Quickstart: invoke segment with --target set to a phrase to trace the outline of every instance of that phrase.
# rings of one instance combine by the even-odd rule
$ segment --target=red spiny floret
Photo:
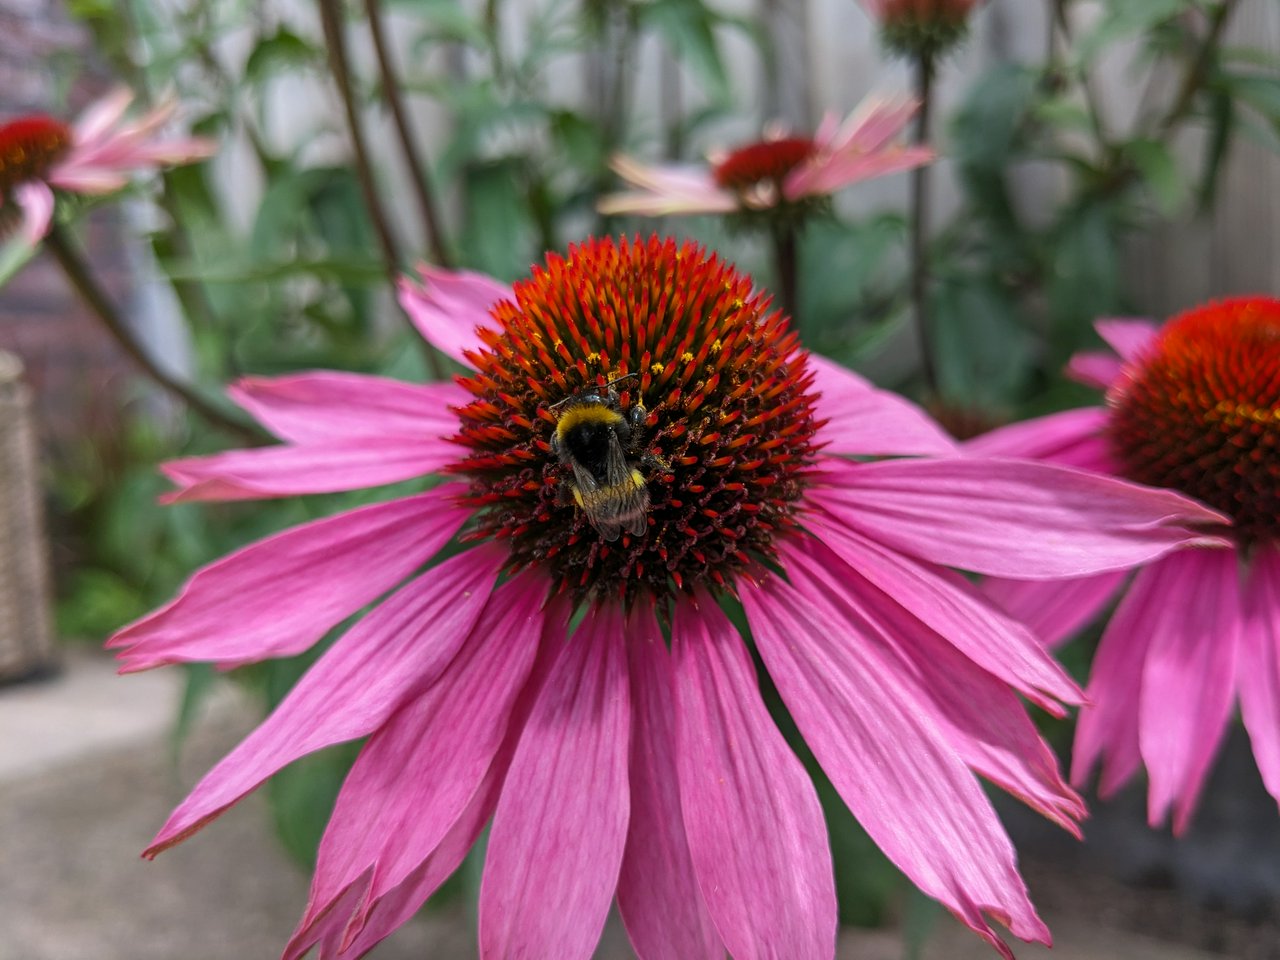
[[[590,240],[561,256],[552,254],[493,311],[494,331],[473,359],[478,373],[463,382],[475,400],[459,410],[462,428],[455,439],[471,451],[452,470],[470,480],[470,501],[479,510],[480,533],[504,539],[511,551],[511,568],[540,565],[550,570],[562,589],[578,594],[658,598],[698,586],[727,590],[753,564],[772,559],[774,531],[788,528],[813,455],[814,400],[805,356],[785,317],[771,310],[767,295],[753,291],[750,279],[695,244],[650,240]],[[649,499],[646,533],[606,543],[573,499],[573,471],[550,452],[562,400],[607,386],[623,412],[640,402],[650,413],[626,451],[628,464],[642,474]]]
[[[1114,408],[1109,430],[1113,451],[1128,476],[1143,483],[1181,490],[1231,515],[1242,541],[1280,540],[1280,301],[1269,298],[1237,298],[1196,308],[1170,321],[1110,396]]]
[[[0,126],[0,197],[25,181],[42,177],[71,147],[72,132],[66,125],[50,117],[42,115],[32,115],[15,119]]]
[[[712,172],[716,183],[723,188],[744,191],[762,183],[780,184],[790,172],[816,153],[815,143],[809,138],[789,137],[758,142],[739,147],[731,152],[716,164]]]

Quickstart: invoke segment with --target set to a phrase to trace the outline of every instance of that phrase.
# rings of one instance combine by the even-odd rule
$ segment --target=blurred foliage
[[[1101,0],[1101,15],[1077,38],[1059,28],[1043,63],[1000,63],[978,78],[939,131],[960,180],[960,204],[929,248],[942,402],[993,420],[1088,400],[1057,376],[1064,359],[1090,339],[1092,319],[1131,308],[1120,265],[1127,238],[1162,221],[1211,209],[1224,164],[1241,135],[1280,148],[1280,70],[1270,53],[1222,45],[1218,30],[1235,5],[1231,0]],[[328,367],[423,379],[427,370],[392,302],[369,211],[350,163],[349,140],[314,11],[304,5],[214,0],[70,0],[71,12],[91,28],[116,72],[147,100],[175,90],[193,127],[226,145],[218,163],[167,171],[151,195],[162,214],[147,238],[189,333],[195,382],[209,392],[240,375]],[[750,107],[724,56],[730,40],[767,65],[774,55],[764,25],[700,0],[532,0],[526,3],[386,0],[403,66],[392,88],[363,55],[353,83],[371,129],[387,94],[399,95],[445,132],[422,146],[449,228],[442,247],[461,265],[511,280],[551,250],[594,231],[654,230],[652,222],[603,220],[594,211],[596,196],[613,185],[606,160],[621,147],[690,161],[715,141],[716,123],[743,116]],[[362,500],[353,495],[253,504],[157,506],[160,460],[221,449],[226,441],[193,419],[176,424],[140,402],[123,421],[110,415],[59,455],[53,477],[62,634],[96,640],[168,599],[192,570],[255,538]],[[861,369],[874,369],[909,337],[907,220],[901,211],[852,218],[836,213],[808,224],[801,238],[798,323],[809,345]],[[873,925],[896,911],[915,930],[928,929],[929,912],[904,901],[897,875],[844,809],[811,761],[831,827],[845,922]],[[269,792],[283,841],[300,860],[308,862],[354,747],[325,752],[277,776]],[[1092,82],[1100,59],[1129,56],[1132,72],[1182,78],[1168,102],[1154,101],[1123,129],[1105,116]],[[693,234],[771,284],[771,267],[751,238],[708,218],[662,226]],[[316,654],[239,671],[267,708],[276,705]],[[378,127],[375,156],[384,203],[409,210],[405,173],[393,135]],[[637,77],[657,49],[671,90],[651,112],[641,111]],[[1050,170],[1058,187],[1036,195],[1034,211],[1014,182],[1029,167]],[[1206,132],[1200,163],[1189,168],[1173,148],[1174,137],[1192,125]],[[194,668],[178,728],[185,731],[213,674]],[[410,235],[410,256],[428,248],[426,227],[397,214],[391,228]],[[889,385],[919,392],[915,371],[900,364]],[[26,262],[21,251],[5,250],[0,282]],[[352,16],[348,39],[364,51],[368,25]]]

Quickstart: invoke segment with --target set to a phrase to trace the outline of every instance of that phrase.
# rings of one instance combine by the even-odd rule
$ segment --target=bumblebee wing
[[[648,491],[642,475],[628,464],[619,439],[615,436],[610,439],[604,466],[604,482],[599,484],[591,477],[595,490],[579,484],[579,499],[589,519],[606,541],[616,540],[624,530],[638,537],[647,530]],[[575,477],[579,473],[575,464]]]

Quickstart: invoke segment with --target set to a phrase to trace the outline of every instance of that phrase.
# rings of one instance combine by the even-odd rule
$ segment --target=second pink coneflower
[[[202,138],[161,139],[156,135],[172,116],[176,104],[167,102],[130,121],[124,118],[134,96],[126,89],[118,89],[91,106],[73,126],[43,114],[20,117],[0,125],[0,219],[15,213],[20,217],[20,233],[28,243],[36,243],[47,234],[54,212],[55,190],[91,195],[110,193],[123,188],[136,170],[190,162],[211,155],[217,147],[213,141]]]
[[[1124,477],[1190,495],[1233,518],[1230,540],[1172,553],[1145,566],[1130,581],[1123,572],[1053,584],[1003,580],[987,583],[987,592],[1035,628],[1051,646],[1062,643],[1118,595],[1123,595],[1105,630],[1091,669],[1088,706],[1080,713],[1071,776],[1081,786],[1101,760],[1101,794],[1114,793],[1145,764],[1149,779],[1149,819],[1156,826],[1172,811],[1174,832],[1185,831],[1238,699],[1266,788],[1280,801],[1280,301],[1270,298],[1237,298],[1193,309],[1160,327],[1144,321],[1102,321],[1097,329],[1116,354],[1085,354],[1074,359],[1070,368],[1076,378],[1105,389],[1107,405],[1064,412],[1002,429],[969,445],[978,455],[1025,456]]]

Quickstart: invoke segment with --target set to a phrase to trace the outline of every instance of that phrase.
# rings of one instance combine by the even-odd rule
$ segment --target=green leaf
[[[0,247],[0,288],[8,283],[34,256],[38,249],[38,245],[29,244],[22,236],[15,236]]]
[[[296,861],[308,868],[314,868],[319,841],[329,820],[340,787],[357,755],[360,743],[343,745],[306,756],[277,773],[270,781],[267,793],[278,836],[286,850]]]
[[[718,16],[699,0],[657,0],[637,7],[639,23],[660,33],[675,50],[678,56],[691,70],[704,92],[714,101],[721,102],[729,99],[729,81],[715,33]]]
[[[1237,98],[1251,107],[1273,124],[1280,124],[1280,77],[1254,73],[1244,74],[1224,74],[1222,81],[1225,87]]]
[[[977,275],[957,274],[938,278],[932,302],[932,321],[935,359],[942,395],[947,400],[968,407],[988,409],[1007,406],[1027,385],[1033,369],[1036,341],[1020,323],[1018,307],[1003,287],[990,278]]]
[[[1149,32],[1159,25],[1196,6],[1195,0],[1106,0],[1104,12],[1094,28],[1080,39],[1076,47],[1076,56],[1079,64],[1088,64],[1104,50],[1115,42]]]
[[[1180,172],[1176,159],[1166,144],[1155,139],[1136,139],[1124,145],[1124,153],[1133,164],[1154,196],[1161,211],[1166,216],[1173,216],[1185,203],[1189,194],[1189,184]]]
[[[213,665],[204,663],[185,664],[183,668],[185,682],[183,692],[170,741],[171,751],[176,759],[190,732],[194,721],[200,708],[214,687],[217,672]]]
[[[459,239],[465,262],[476,269],[501,278],[512,278],[527,271],[536,233],[530,220],[528,201],[522,185],[528,177],[521,158],[509,158],[497,162],[474,165],[465,171],[464,182],[467,214],[465,226]]]
[[[248,57],[244,69],[244,80],[251,84],[258,84],[275,73],[293,71],[318,65],[324,60],[323,55],[317,47],[282,26],[272,35],[259,40]]]

